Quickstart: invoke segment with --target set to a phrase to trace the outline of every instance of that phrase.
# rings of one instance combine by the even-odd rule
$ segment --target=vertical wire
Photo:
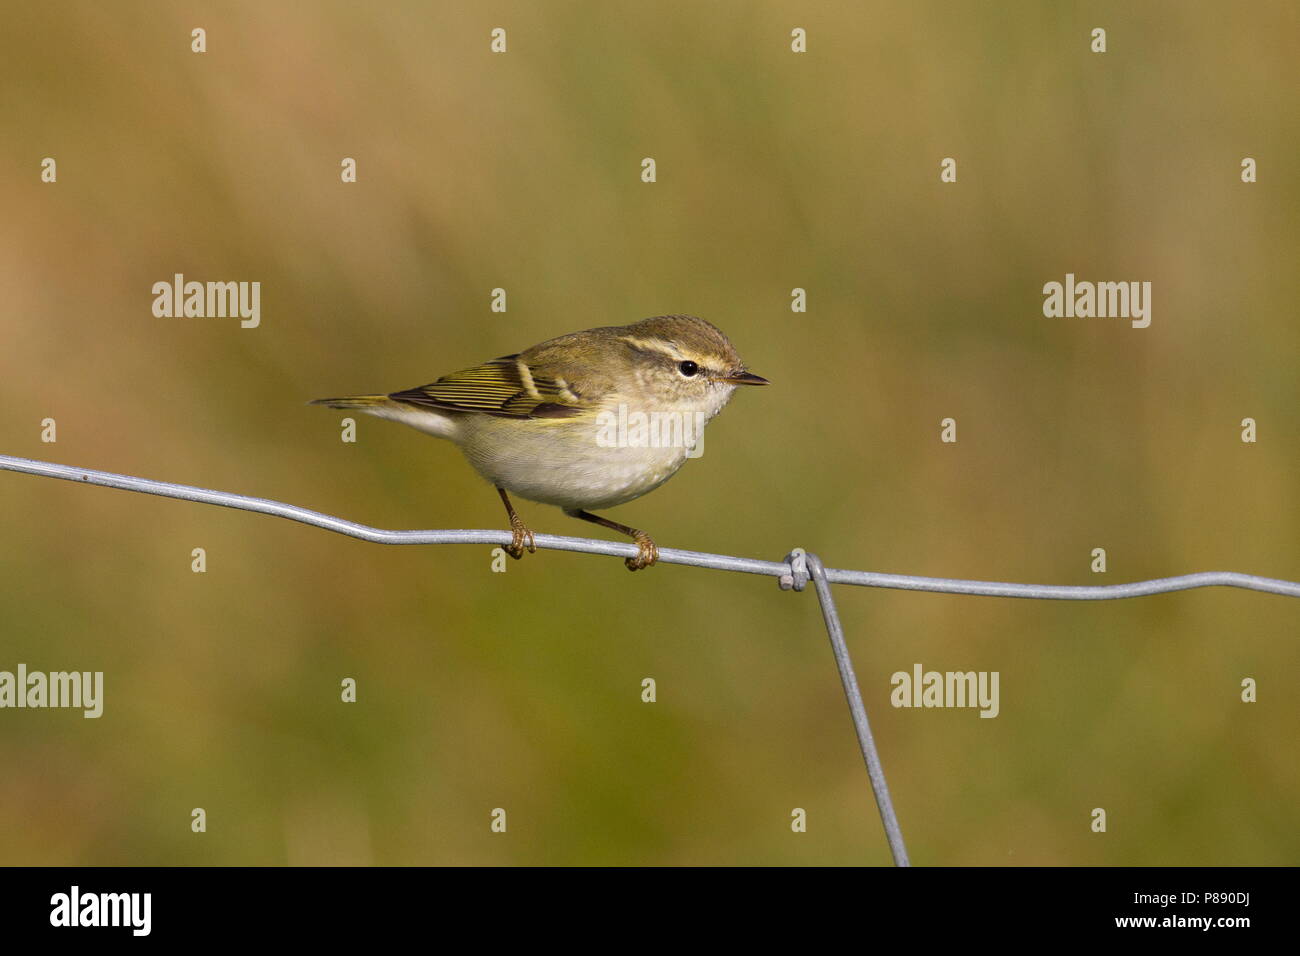
[[[859,688],[824,566],[816,554],[808,553],[806,557],[807,566],[815,587],[858,739],[895,865],[902,867],[911,866],[899,823],[893,806],[884,772],[870,727],[864,703]]]

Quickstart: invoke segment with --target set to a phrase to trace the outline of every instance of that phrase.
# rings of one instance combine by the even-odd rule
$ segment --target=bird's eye
[[[679,369],[682,375],[689,377],[696,375],[699,370],[699,366],[694,361],[686,360],[679,363]]]

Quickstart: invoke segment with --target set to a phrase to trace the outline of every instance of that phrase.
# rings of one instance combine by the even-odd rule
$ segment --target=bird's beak
[[[736,385],[766,385],[770,384],[768,380],[759,376],[746,371],[734,373],[719,378],[718,381]]]

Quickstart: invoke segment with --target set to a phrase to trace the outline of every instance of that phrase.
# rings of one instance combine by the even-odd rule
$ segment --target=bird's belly
[[[608,508],[635,499],[665,483],[685,462],[688,449],[681,447],[604,447],[594,440],[590,428],[579,429],[566,423],[546,424],[539,430],[537,422],[507,423],[514,433],[506,442],[498,431],[491,442],[480,441],[476,430],[464,435],[460,445],[471,465],[488,480],[523,498],[571,510]],[[548,429],[571,429],[572,433],[558,434]]]

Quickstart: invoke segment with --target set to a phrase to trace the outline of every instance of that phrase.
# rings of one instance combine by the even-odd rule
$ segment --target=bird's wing
[[[537,373],[516,354],[499,358],[475,367],[449,374],[428,385],[392,393],[388,397],[397,402],[447,411],[486,414],[503,417],[543,419],[568,418],[581,414],[589,408],[562,378],[549,377]]]

